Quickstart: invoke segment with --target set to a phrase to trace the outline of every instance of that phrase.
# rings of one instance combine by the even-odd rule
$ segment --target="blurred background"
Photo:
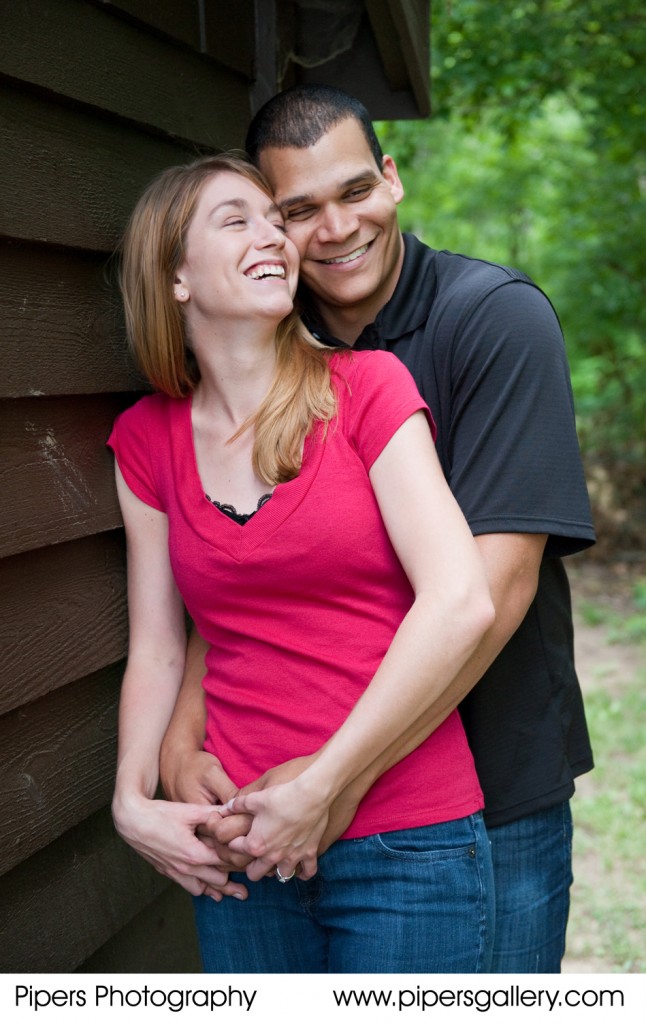
[[[572,971],[645,971],[646,874],[638,868],[646,832],[646,760],[643,753],[646,726],[646,419],[646,95],[644,75],[646,52],[646,14],[642,0],[498,0],[494,5],[462,0],[432,3],[431,120],[379,122],[379,136],[385,150],[396,159],[407,194],[399,212],[404,228],[420,235],[429,245],[511,265],[526,271],[549,295],[562,322],[572,374],[578,425],[598,535],[596,548],[567,561],[576,613],[577,666],[583,684],[596,759],[596,771],[580,780],[573,805],[576,825],[575,882],[566,969]]]

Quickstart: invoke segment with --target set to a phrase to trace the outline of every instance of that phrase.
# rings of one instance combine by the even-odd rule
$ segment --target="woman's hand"
[[[247,891],[243,885],[229,881],[228,866],[223,864],[217,852],[197,837],[196,830],[216,813],[212,805],[186,804],[138,797],[125,799],[116,796],[112,806],[115,826],[121,837],[162,874],[176,882],[193,895],[207,894],[218,902],[226,894],[246,899]]]
[[[319,844],[318,852],[319,856],[329,848],[346,830],[354,818],[359,803],[365,792],[365,788],[358,791],[352,787],[347,788],[330,804],[328,821]],[[294,758],[270,769],[261,776],[241,789],[239,795],[257,792],[292,781],[316,761],[320,751],[313,754]],[[253,819],[250,814],[234,813],[227,809],[222,815],[215,815],[207,827],[222,845],[217,847],[221,856],[225,859],[225,845],[239,836],[248,834]],[[231,851],[230,856],[236,857],[235,866],[238,870],[252,859],[247,855],[245,864],[241,865],[242,854],[234,855]]]
[[[310,785],[303,774],[291,782],[236,796],[222,810],[222,814],[252,814],[253,820],[248,835],[232,839],[228,845],[233,851],[247,854],[253,858],[247,868],[247,876],[254,882],[277,868],[282,876],[289,877],[296,872],[301,879],[311,878],[316,873],[318,846],[328,824],[329,806]]]
[[[254,818],[248,813],[233,813],[228,810],[221,813],[219,809],[208,821],[205,827],[201,827],[198,831],[202,838],[216,850],[223,864],[227,865],[230,870],[245,870],[253,858],[249,853],[236,853],[229,844],[235,839],[248,835]],[[238,794],[258,792],[293,780],[315,760],[317,754],[294,758],[270,769],[261,776],[241,789]],[[229,793],[226,799],[222,799],[222,804],[237,794]],[[206,766],[208,771],[213,771],[212,767]]]
[[[238,793],[237,787],[225,772],[218,758],[204,751],[186,748],[181,753],[176,749],[172,756],[161,760],[161,775],[162,787],[169,800],[197,804],[222,805]],[[204,844],[210,848],[217,857],[218,865],[223,872],[243,871],[249,862],[250,856],[234,853],[227,846],[229,839],[248,833],[251,823],[250,816],[228,817],[224,829],[221,814],[211,806],[211,812],[206,820],[197,826],[197,834]],[[209,890],[207,894],[217,900],[217,891],[226,895],[247,895],[246,887],[232,882],[216,891]]]

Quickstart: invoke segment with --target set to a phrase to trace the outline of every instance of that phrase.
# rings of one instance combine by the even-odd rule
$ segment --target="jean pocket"
[[[372,838],[376,849],[385,857],[393,860],[427,862],[464,859],[476,859],[476,843],[473,830],[461,821],[375,834]],[[446,828],[448,824],[455,827]]]

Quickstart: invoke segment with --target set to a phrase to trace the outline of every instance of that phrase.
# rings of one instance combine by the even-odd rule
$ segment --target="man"
[[[559,557],[593,544],[594,536],[576,436],[568,370],[559,323],[545,295],[522,273],[478,260],[429,249],[412,235],[401,236],[396,211],[404,193],[393,159],[383,155],[364,107],[347,95],[330,87],[304,86],[285,91],[268,102],[253,119],[247,139],[248,153],[268,178],[300,255],[304,318],[313,333],[328,344],[389,349],[409,367],[439,426],[437,448],[446,477],[475,535],[485,562],[497,621],[437,706],[374,768],[377,774],[417,745],[458,702],[484,792],[496,877],[497,919],[494,972],[558,972],[564,950],[571,877],[571,820],[569,806],[576,776],[593,767],[581,697],[574,669],[569,586]],[[173,799],[229,798],[209,782],[204,753],[193,769],[200,729],[189,725],[181,703],[162,758],[163,787]],[[234,884],[223,892],[243,894]]]

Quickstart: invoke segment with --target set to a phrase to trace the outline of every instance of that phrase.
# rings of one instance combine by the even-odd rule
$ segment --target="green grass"
[[[608,639],[610,643],[636,643],[646,642],[646,579],[640,579],[633,585],[632,594],[633,611],[630,615],[621,614],[611,607],[590,599],[582,600],[578,606],[579,613],[586,624],[593,627],[603,625],[608,627]]]
[[[568,955],[577,959],[599,959],[619,972],[646,972],[646,871],[645,866],[646,823],[646,672],[642,669],[620,694],[610,695],[600,688],[586,695],[586,709],[595,755],[596,768],[588,784],[582,786],[573,803],[575,823],[575,884],[570,925],[568,932]]]

